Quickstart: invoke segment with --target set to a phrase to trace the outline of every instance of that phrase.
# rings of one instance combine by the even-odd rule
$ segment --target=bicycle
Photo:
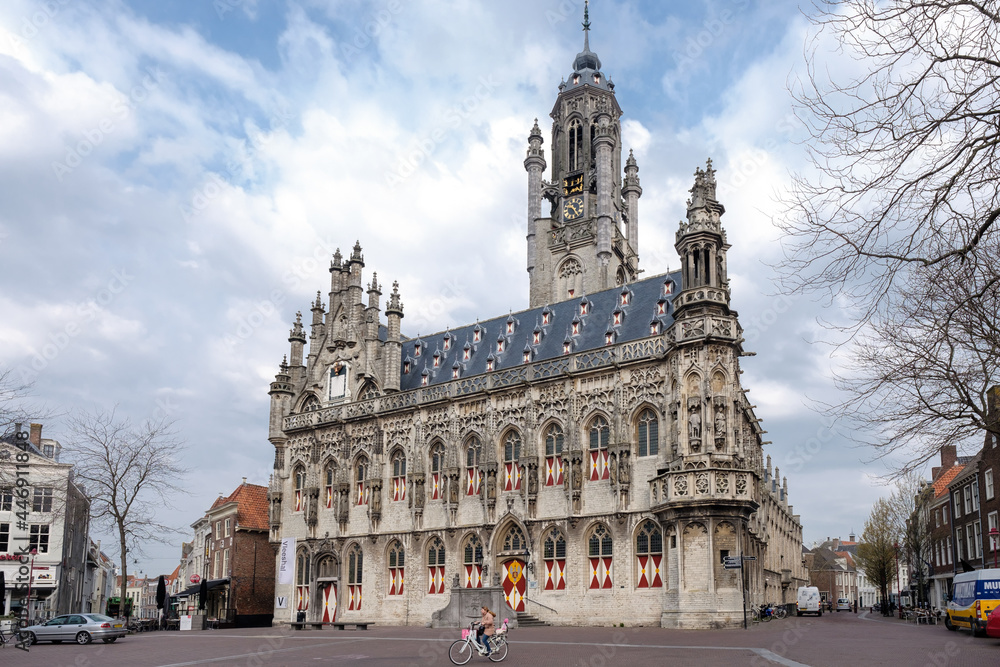
[[[474,620],[468,628],[463,630],[463,638],[453,642],[449,649],[449,658],[453,664],[463,665],[470,661],[475,652],[485,656],[475,639],[476,633],[475,627],[478,623]],[[507,636],[509,619],[504,619],[502,626],[490,637],[484,637],[491,647],[491,652],[488,657],[493,662],[501,662],[506,658],[508,651]]]
[[[5,633],[0,627],[0,648],[4,648],[9,644],[18,644],[22,642],[20,631],[21,624],[19,619],[15,619],[11,621],[11,628],[9,633]]]
[[[783,619],[787,617],[787,608],[783,605],[781,606],[775,607],[774,612],[774,616],[778,619]]]

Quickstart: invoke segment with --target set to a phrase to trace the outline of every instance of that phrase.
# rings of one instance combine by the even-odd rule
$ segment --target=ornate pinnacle
[[[312,310],[316,311],[317,310],[323,310],[323,305],[321,299],[321,294],[318,290],[315,302],[312,305]]]
[[[372,276],[372,280],[368,290],[368,292],[376,292],[381,294],[381,287],[377,281],[377,272],[373,272]]]
[[[398,289],[398,281],[393,281],[393,289],[390,298],[387,310],[387,313],[394,312],[401,316],[403,311],[403,305],[400,300],[400,295]]]
[[[342,265],[342,256],[341,252],[339,248],[337,248],[333,256],[333,260],[331,268],[340,268]]]
[[[351,257],[351,261],[363,261],[362,250],[359,239],[357,240],[353,248],[353,251]]]

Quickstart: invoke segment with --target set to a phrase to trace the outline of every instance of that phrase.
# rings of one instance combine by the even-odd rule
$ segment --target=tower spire
[[[589,0],[585,0],[585,6],[584,17],[583,30],[585,34],[584,52],[589,51],[589,33],[591,25],[589,21]]]

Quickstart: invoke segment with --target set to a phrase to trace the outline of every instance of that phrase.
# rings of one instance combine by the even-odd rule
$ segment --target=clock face
[[[563,205],[563,217],[564,221],[570,221],[582,217],[584,210],[584,202],[582,197],[578,196],[565,198]]]

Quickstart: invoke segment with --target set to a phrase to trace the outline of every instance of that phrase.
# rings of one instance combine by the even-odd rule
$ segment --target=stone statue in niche
[[[692,440],[697,440],[701,438],[701,418],[699,408],[693,405],[690,409],[688,422],[689,430],[689,438]]]
[[[609,469],[610,481],[613,486],[618,484],[618,472],[617,459],[616,455],[612,454],[608,463]]]
[[[487,495],[488,499],[492,500],[496,498],[496,484],[495,475],[491,474],[487,474]]]
[[[725,407],[720,405],[716,407],[716,412],[714,426],[715,434],[717,439],[725,437],[726,431],[726,422]]]
[[[424,484],[422,480],[417,482],[415,486],[414,500],[416,508],[420,509],[424,507],[425,499]]]
[[[623,456],[620,461],[620,467],[619,480],[622,485],[628,485],[630,482],[630,468],[628,458]]]
[[[373,513],[380,513],[381,507],[381,487],[377,485],[371,485],[371,506]]]
[[[456,476],[453,475],[448,477],[449,489],[449,499],[451,503],[458,503],[458,481]]]
[[[572,465],[573,466],[572,473],[572,481],[573,489],[578,490],[582,488],[582,472],[581,463],[578,461],[574,461]]]
[[[538,485],[537,472],[534,468],[529,468],[528,475],[528,493],[533,495],[538,493]]]

